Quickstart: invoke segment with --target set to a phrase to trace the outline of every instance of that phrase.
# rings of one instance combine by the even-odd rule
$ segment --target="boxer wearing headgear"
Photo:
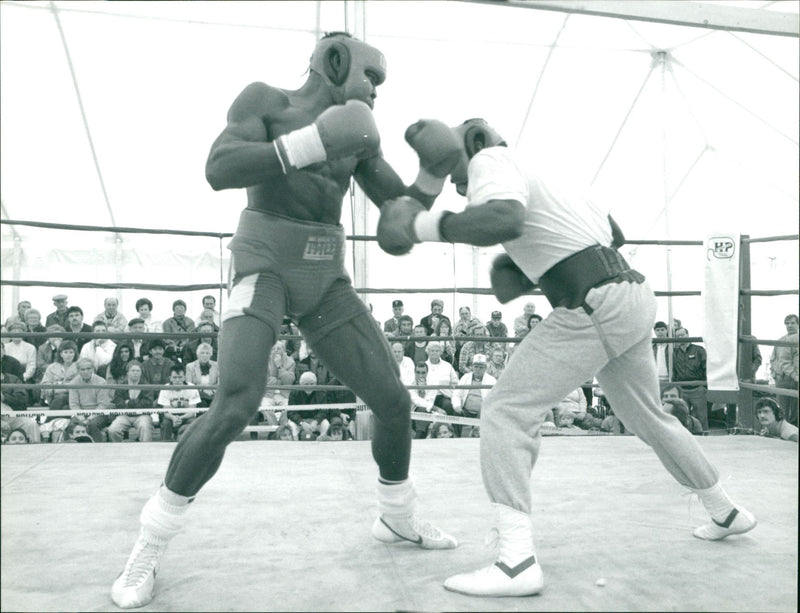
[[[443,583],[448,590],[480,596],[519,596],[536,594],[543,589],[543,574],[534,548],[531,495],[531,473],[539,452],[542,422],[563,397],[595,376],[625,426],[652,447],[667,470],[681,484],[697,493],[712,519],[692,532],[697,539],[718,540],[751,530],[757,523],[752,514],[732,502],[720,484],[718,473],[690,433],[661,407],[658,379],[649,337],[656,310],[656,298],[641,274],[631,269],[617,249],[623,237],[606,208],[579,195],[565,195],[554,189],[508,147],[498,132],[484,121],[473,119],[451,129],[462,149],[461,160],[450,174],[458,192],[468,198],[464,211],[456,213],[427,208],[405,196],[383,206],[378,231],[379,245],[390,253],[405,253],[422,240],[441,240],[483,246],[501,244],[505,251],[493,264],[491,279],[496,296],[505,303],[539,285],[554,310],[520,342],[502,374],[482,403],[480,457],[482,480],[495,511],[499,550],[495,563],[471,573],[452,576]]]
[[[246,86],[229,109],[226,127],[212,145],[206,165],[206,177],[213,190],[246,188],[247,202],[231,244],[233,277],[219,339],[219,387],[208,413],[193,423],[175,448],[163,485],[142,511],[140,537],[112,591],[112,600],[122,608],[143,606],[153,598],[156,569],[170,539],[181,529],[188,503],[218,469],[227,445],[238,436],[259,408],[267,379],[268,361],[263,358],[275,342],[285,315],[295,321],[307,344],[341,382],[367,403],[373,414],[372,455],[378,467],[378,516],[372,526],[372,536],[385,543],[409,541],[424,548],[442,549],[456,547],[455,539],[415,515],[416,494],[409,476],[411,441],[411,399],[385,337],[375,325],[369,310],[357,295],[345,267],[345,236],[340,220],[344,197],[353,178],[377,206],[406,194],[428,207],[439,192],[431,188],[431,176],[442,185],[460,155],[459,149],[426,137],[435,132],[420,125],[406,138],[420,156],[420,166],[427,174],[408,187],[381,154],[379,132],[372,113],[377,87],[386,78],[386,63],[380,51],[342,32],[323,38],[313,53],[307,81],[294,92],[257,82]]]

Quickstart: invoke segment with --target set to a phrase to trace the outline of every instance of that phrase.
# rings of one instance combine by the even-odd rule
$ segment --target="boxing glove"
[[[507,254],[501,254],[494,259],[490,273],[491,284],[495,295],[500,303],[504,304],[528,292],[536,286],[525,274]]]
[[[422,119],[408,127],[405,133],[405,140],[416,152],[419,158],[420,170],[414,185],[425,194],[435,196],[441,193],[446,178],[459,162],[463,151],[459,141],[452,130],[445,124],[437,120],[430,120]]]
[[[440,228],[441,221],[452,212],[442,210],[434,212],[428,211],[420,202],[408,196],[403,196],[383,203],[377,230],[377,236],[380,247],[390,255],[402,255],[408,253],[416,243],[424,241],[443,241]]]
[[[380,143],[380,137],[371,110],[366,103],[356,100],[349,100],[346,104],[333,106],[322,112],[312,124],[278,137],[273,143],[284,173],[290,168],[300,169],[319,162],[352,156],[365,157],[378,150]]]

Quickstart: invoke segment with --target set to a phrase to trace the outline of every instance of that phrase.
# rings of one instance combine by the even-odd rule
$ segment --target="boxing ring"
[[[186,531],[172,542],[161,569],[155,600],[143,611],[436,611],[554,611],[593,610],[796,611],[798,446],[757,436],[707,436],[698,441],[711,460],[720,468],[722,481],[733,498],[745,502],[761,523],[753,532],[718,543],[693,539],[691,529],[706,518],[700,502],[671,479],[649,448],[632,436],[548,436],[533,475],[534,521],[538,552],[547,578],[544,593],[528,598],[480,599],[447,592],[440,586],[445,577],[490,561],[495,553],[483,543],[492,518],[478,469],[479,440],[471,438],[414,440],[411,465],[423,515],[452,533],[461,543],[454,551],[424,551],[412,546],[388,546],[373,540],[368,531],[375,512],[374,488],[377,472],[370,457],[368,409],[359,402],[344,405],[356,412],[357,440],[342,442],[293,442],[253,440],[245,433],[230,445],[220,471],[203,489],[193,507]],[[2,585],[0,607],[4,611],[112,611],[109,591],[136,534],[139,509],[161,482],[175,443],[3,446],[0,476],[2,535]],[[225,292],[223,282],[187,286],[128,283],[76,283],[2,279],[2,285],[74,288]],[[782,345],[786,342],[748,337],[751,296],[797,294],[797,290],[750,290],[747,258],[743,256],[739,344]],[[752,434],[757,425],[752,410],[753,394],[798,396],[795,391],[741,381],[739,396],[741,425],[730,434]],[[487,288],[357,288],[363,295],[428,293],[449,294],[491,293]],[[470,418],[411,414],[413,418],[479,424]],[[756,241],[797,240],[797,235],[743,240],[743,252]],[[134,229],[72,227],[71,231],[138,232]],[[126,333],[81,333],[80,337],[126,338]],[[248,427],[260,439],[275,426]],[[375,240],[370,236],[353,235],[351,241]],[[30,415],[56,413],[34,407]],[[321,407],[292,406],[292,410],[314,410]],[[231,235],[209,233],[221,242]],[[322,390],[343,389],[339,386],[314,386]],[[691,241],[671,241],[678,245],[698,245]],[[665,243],[656,241],[628,241],[632,244]],[[40,333],[44,336],[66,336],[70,333]],[[268,386],[283,391],[295,386]]]

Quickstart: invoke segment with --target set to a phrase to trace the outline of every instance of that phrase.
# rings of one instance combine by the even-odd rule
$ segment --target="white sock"
[[[409,479],[393,483],[379,478],[377,486],[377,496],[378,500],[379,514],[392,516],[407,515],[413,514],[417,496],[412,481]]]
[[[163,539],[170,539],[181,531],[185,521],[184,517],[191,499],[174,493],[162,486],[156,494],[149,499],[142,510],[140,517],[140,522],[145,533]]]
[[[707,489],[697,489],[693,490],[697,495],[714,520],[720,523],[724,522],[735,507],[732,501],[722,487],[719,481],[714,485]]]

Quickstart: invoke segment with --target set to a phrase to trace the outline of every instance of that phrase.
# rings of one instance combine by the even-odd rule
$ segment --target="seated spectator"
[[[536,308],[534,302],[527,302],[523,308],[523,313],[514,319],[513,328],[514,336],[521,338],[525,336],[529,331],[529,320],[530,316],[535,314]]]
[[[455,364],[456,346],[454,340],[447,339],[443,339],[436,342],[441,343],[442,349],[441,359],[453,365]],[[452,328],[449,320],[445,319],[441,319],[435,328],[432,336],[438,337],[443,336],[452,336]]]
[[[459,307],[459,319],[455,324],[453,328],[453,333],[456,337],[463,336],[473,336],[476,328],[484,326],[477,317],[473,317],[470,308],[466,306]],[[466,341],[456,340],[456,362],[454,362],[454,366],[459,362],[461,349]]]
[[[295,380],[296,364],[294,360],[286,354],[285,344],[279,341],[271,348],[268,369],[267,385],[279,385],[284,386],[293,385]],[[284,399],[279,402],[284,405],[289,399],[289,390],[274,390]]]
[[[194,331],[196,326],[193,320],[186,315],[186,311],[187,307],[185,301],[178,299],[172,303],[173,316],[165,320],[162,325],[162,332],[167,333],[180,334]],[[165,339],[165,356],[174,361],[179,360],[183,353],[184,345],[190,340],[184,337],[176,336],[178,337]]]
[[[296,411],[284,411],[280,421],[281,425],[288,423],[299,441],[301,432],[325,434],[330,424],[326,411],[317,411],[313,414],[309,411],[304,412]],[[317,384],[316,376],[311,372],[306,372],[301,376],[299,384],[300,389],[292,390],[289,395],[288,402],[289,406],[308,405],[320,405],[325,404],[326,396],[324,391],[310,389]]]
[[[80,351],[80,357],[90,359],[94,365],[95,373],[101,376],[105,376],[109,365],[114,355],[116,347],[116,343],[106,338],[94,338],[85,344]],[[91,328],[93,333],[101,333],[109,331],[104,321],[95,321]]]
[[[119,301],[114,297],[107,297],[104,301],[104,311],[96,315],[93,321],[103,321],[106,325],[109,332],[122,333],[126,331],[127,323],[127,318],[118,311]]]
[[[444,304],[442,300],[438,299],[431,300],[431,313],[420,320],[420,324],[424,326],[426,331],[426,335],[430,336],[433,335],[436,328],[442,321],[446,321],[449,327],[452,327],[450,320],[447,316],[443,315]]]
[[[161,321],[154,318],[152,314],[153,308],[153,303],[147,298],[141,298],[136,301],[135,306],[137,312],[144,325],[144,331],[148,333],[158,333],[163,332],[163,326]],[[130,327],[132,322],[128,322]]]
[[[412,340],[407,344],[405,353],[415,364],[421,361],[425,361],[427,358],[427,337],[425,333],[425,328],[421,325],[416,325],[412,331]]]
[[[26,325],[27,331],[37,333],[46,332],[47,328],[41,324],[41,314],[38,310],[31,308],[26,311],[24,322]],[[24,340],[32,345],[37,349],[46,341],[46,337],[26,337]]]
[[[28,436],[25,431],[19,428],[11,430],[6,437],[4,433],[5,444],[13,445],[18,444],[27,444],[31,442]]]
[[[68,296],[64,294],[58,294],[53,296],[52,300],[56,309],[53,313],[48,314],[45,321],[45,328],[53,324],[58,324],[66,329],[68,326],[68,305]]]
[[[506,353],[501,349],[496,348],[491,351],[487,365],[487,373],[497,379],[499,378],[506,366]]]
[[[21,364],[24,369],[21,378],[23,383],[33,382],[36,372],[36,362],[37,350],[33,345],[23,340],[21,335],[18,336],[14,335],[4,344],[5,354],[14,358]],[[9,334],[20,332],[26,332],[27,328],[25,324],[21,322],[12,322],[8,330]]]
[[[318,384],[323,385],[329,385],[332,375],[327,368],[316,355],[313,349],[307,348],[307,354],[303,358],[296,362],[295,377],[295,383],[299,383],[299,378],[305,372],[312,372],[316,375]]]
[[[391,343],[392,354],[398,364],[400,371],[400,376],[401,380],[404,385],[414,385],[414,363],[411,358],[405,355],[403,343],[398,342]]]
[[[286,354],[296,362],[300,360],[299,352],[302,342],[301,340],[293,339],[281,339],[286,351]],[[279,330],[279,336],[300,336],[300,331],[294,323],[289,317],[284,317],[283,321]]]
[[[25,324],[25,314],[27,310],[31,309],[31,301],[24,300],[17,303],[17,313],[8,317],[4,324],[5,331],[7,331],[11,323],[20,322]]]
[[[130,344],[133,349],[133,358],[142,362],[149,358],[149,348],[148,344],[143,338],[143,336],[136,336],[126,339],[126,342]],[[140,318],[132,318],[128,324],[128,331],[133,334],[142,335],[146,334],[146,329],[145,322]]]
[[[480,353],[488,359],[493,347],[491,343],[487,341],[465,341],[461,349],[459,359],[459,372],[462,376],[472,371],[472,364],[473,356]],[[480,325],[472,329],[471,336],[484,336],[488,337],[488,332],[484,326]]]
[[[172,366],[174,366],[174,362],[164,356],[165,350],[165,344],[162,339],[158,338],[148,342],[149,358],[143,362],[142,372],[142,383],[156,385],[166,384],[169,380]]]
[[[774,399],[763,397],[756,402],[755,406],[757,419],[763,427],[759,434],[763,436],[775,438],[797,443],[798,441],[798,428],[786,421],[783,411],[779,404]]]
[[[403,316],[404,304],[402,300],[397,299],[392,302],[393,317],[390,319],[384,322],[383,331],[391,335],[395,335],[398,331],[400,323],[400,318]],[[413,319],[411,323],[413,327]],[[410,327],[408,334],[410,334]]]
[[[485,325],[487,331],[491,337],[496,337],[500,338],[505,337],[509,337],[508,328],[502,321],[502,313],[499,311],[493,311],[491,314],[491,318]]]
[[[153,440],[154,424],[151,414],[138,414],[134,412],[124,415],[116,415],[108,428],[108,434],[111,442],[120,442],[124,440],[125,434],[133,430],[128,436],[131,441],[149,442]],[[154,395],[152,391],[135,388],[117,389],[114,395],[113,404],[116,409],[154,409]],[[129,360],[126,364],[126,384],[134,386],[142,383],[142,364],[136,360]]]
[[[665,412],[674,416],[691,434],[702,435],[703,431],[702,425],[697,418],[690,415],[689,407],[683,399],[679,398],[664,399],[662,396],[662,407]]]
[[[426,362],[428,369],[427,381],[432,385],[439,385],[444,386],[437,391],[434,402],[434,405],[440,408],[448,415],[453,415],[454,413],[452,402],[453,390],[450,386],[454,386],[458,384],[458,376],[451,364],[442,359],[442,344],[438,341],[430,341],[427,346],[428,358]]]
[[[5,348],[7,344],[0,342],[0,370],[5,373],[13,375],[22,381],[25,369],[23,365],[15,358],[6,354]]]
[[[211,360],[217,361],[217,336],[212,332],[217,332],[218,328],[212,323],[208,322],[201,322],[196,327],[195,332],[206,333],[209,335],[191,339],[185,343],[181,357],[182,363],[187,364],[198,359],[197,354],[197,347],[204,343],[209,345],[212,350]]]
[[[63,442],[68,443],[90,443],[95,441],[89,436],[87,428],[85,424],[79,421],[75,421],[68,426],[65,431],[66,437]]]
[[[56,361],[48,366],[43,376],[41,384],[58,384],[67,383],[75,379],[78,375],[77,364],[77,346],[72,340],[66,340],[60,343]],[[45,388],[40,391],[43,402],[52,410],[63,410],[69,408],[69,389]]]
[[[582,388],[576,388],[565,397],[554,410],[554,414],[567,412],[568,410],[572,415],[572,425],[583,430],[600,430],[602,425],[602,419],[598,418],[587,411],[587,403],[585,395]],[[557,415],[554,415],[554,422],[558,425]]]
[[[485,389],[455,389],[452,400],[455,413],[466,417],[479,418],[483,401],[490,390]],[[496,379],[490,375],[486,374],[487,360],[485,355],[476,352],[472,359],[472,371],[465,374],[459,381],[459,385],[463,386],[470,385],[488,385],[492,386],[496,383]],[[478,426],[462,426],[461,437],[472,437],[477,436]]]
[[[217,312],[212,309],[204,309],[200,314],[196,322],[196,326],[198,326],[202,323],[208,323],[212,325],[215,332],[219,332],[218,316]]]
[[[401,338],[406,339],[410,337],[413,331],[413,319],[407,315],[401,315],[398,320],[397,328],[391,333],[391,338]]]
[[[210,320],[218,328],[220,325],[220,315],[216,308],[216,298],[212,295],[207,295],[202,298],[202,304],[203,308],[199,317],[198,315],[198,326],[200,321],[208,321],[206,313],[210,311]]]
[[[575,414],[570,406],[566,405],[560,405],[553,410],[554,418],[554,423],[558,428],[569,429],[578,429],[578,427],[574,424]]]
[[[429,438],[453,438],[455,435],[454,430],[451,424],[447,423],[434,422],[431,426]]]
[[[114,353],[110,362],[106,369],[105,376],[108,383],[115,383],[124,384],[127,377],[127,365],[131,360],[138,361],[133,356],[134,351],[132,345],[126,340],[120,342],[115,348]]]
[[[330,421],[330,426],[326,434],[322,434],[316,439],[319,441],[336,441],[351,440],[352,436],[351,434],[340,417],[333,417]]]
[[[34,418],[12,415],[2,415],[0,422],[3,436],[8,438],[13,431],[21,430],[25,435],[27,442],[41,443],[41,435],[39,426]],[[0,385],[0,398],[2,402],[1,408],[4,413],[22,411],[26,410],[28,398],[26,391],[21,388],[10,388]],[[19,378],[12,374],[0,371],[0,384],[15,384],[21,382]]]
[[[94,373],[94,368],[90,359],[82,358],[77,360],[78,376],[70,381],[69,400],[69,408],[74,411],[98,410],[103,411],[113,408],[113,390],[108,389],[81,387],[84,385],[107,386],[106,380]],[[112,419],[109,414],[99,413],[93,415],[86,420],[87,429],[92,437],[97,442],[102,442],[106,439],[102,429],[111,423]],[[63,438],[64,430],[69,423],[68,419],[66,423],[52,426],[51,442],[58,442]],[[44,425],[46,426],[50,423],[57,424],[58,419],[53,422],[49,422]]]
[[[58,349],[63,340],[63,337],[48,337],[39,347],[37,351],[37,369],[34,381],[40,384],[48,366],[56,361],[58,354]],[[52,332],[65,332],[64,328],[57,323],[47,327],[45,331]]]
[[[68,332],[79,333],[92,333],[92,327],[84,323],[84,315],[82,309],[78,306],[71,306],[67,311],[67,324],[64,329]],[[85,344],[89,343],[93,339],[82,337],[77,337],[77,336],[72,339],[76,344],[80,353]]]
[[[435,413],[441,412],[444,415],[444,411],[434,406],[437,390],[415,389],[409,389],[412,401],[412,412]],[[425,386],[429,385],[427,378],[428,376],[428,366],[426,362],[421,361],[415,364],[415,386]],[[416,419],[412,419],[412,426],[414,437],[418,439],[426,438],[430,426],[430,422]]]
[[[186,389],[185,372],[183,365],[178,364],[171,366],[170,373],[169,387],[160,391],[157,402],[159,406],[173,408],[193,408],[199,406],[201,399],[197,389]],[[198,418],[197,412],[173,413],[168,410],[160,414],[161,441],[173,441],[173,433],[177,432],[177,440],[181,439],[189,425]]]
[[[213,350],[210,344],[206,343],[202,343],[197,348],[197,360],[191,362],[186,365],[186,382],[190,385],[201,386],[216,386],[219,382],[219,370],[217,362],[212,359]],[[199,407],[210,407],[215,394],[215,388],[208,388],[199,390],[200,402]]]
[[[293,430],[287,423],[286,425],[280,426],[270,437],[271,440],[292,441],[297,440],[294,435]]]

